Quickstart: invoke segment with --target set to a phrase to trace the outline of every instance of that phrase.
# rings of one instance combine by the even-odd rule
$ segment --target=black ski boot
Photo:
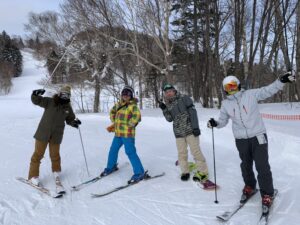
[[[188,173],[183,173],[181,176],[181,180],[184,181],[185,181],[189,180],[190,176],[190,174]]]

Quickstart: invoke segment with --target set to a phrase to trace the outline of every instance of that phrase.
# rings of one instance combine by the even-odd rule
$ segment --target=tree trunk
[[[202,85],[201,78],[200,65],[200,61],[199,42],[198,26],[198,19],[199,19],[197,7],[196,1],[194,1],[194,14],[193,25],[194,49],[194,71],[193,77],[194,75],[193,90],[193,95],[195,102],[199,102],[200,101],[200,88]],[[201,88],[202,91],[204,89],[202,88]]]
[[[291,66],[291,62],[289,58],[288,47],[286,44],[286,31],[287,27],[285,25],[285,19],[284,19],[286,15],[286,11],[285,7],[281,13],[280,7],[276,7],[275,10],[275,17],[277,21],[277,24],[278,28],[277,32],[281,33],[280,37],[279,38],[279,42],[280,46],[283,56],[287,71],[288,69],[289,71],[292,67]],[[280,5],[279,0],[275,0],[276,4]]]
[[[100,108],[100,80],[97,74],[95,77],[95,88],[94,103],[94,113],[98,113]]]
[[[299,79],[300,73],[300,4],[298,4],[296,14],[296,24],[297,26],[296,33],[297,38],[296,43],[296,75]],[[295,85],[296,93],[297,93],[296,100],[299,101],[299,93],[298,95],[300,88],[300,82],[298,78]]]
[[[139,96],[139,108],[142,109],[143,109],[143,95],[142,91],[143,93],[142,85],[142,81],[141,74],[139,71],[138,79],[139,93],[138,92]]]
[[[235,46],[234,50],[235,54],[235,70],[238,71],[240,70],[240,56],[242,44],[242,39],[244,19],[245,5],[245,0],[235,0],[234,3],[234,32]]]

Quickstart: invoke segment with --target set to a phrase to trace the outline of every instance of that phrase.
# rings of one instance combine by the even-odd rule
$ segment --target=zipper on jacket
[[[249,136],[247,130],[247,129],[242,118],[241,109],[241,107],[239,103],[237,98],[235,98],[237,97],[233,95],[233,96],[235,99],[239,108],[240,114],[240,118],[242,123],[244,127],[246,132],[247,138],[249,138]],[[244,108],[244,105],[243,106]],[[245,111],[245,108],[244,109]]]
[[[244,105],[243,104],[243,108],[246,114],[247,114],[247,111]]]

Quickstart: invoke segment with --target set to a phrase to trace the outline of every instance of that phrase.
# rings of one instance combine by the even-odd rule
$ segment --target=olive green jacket
[[[64,131],[65,123],[70,124],[75,118],[75,116],[70,103],[64,104],[55,104],[54,98],[46,97],[31,95],[31,99],[34,104],[39,106],[45,109],[37,130],[34,136],[34,138],[40,141],[45,142],[49,142],[51,139],[51,142],[57,144],[61,144],[63,136]]]

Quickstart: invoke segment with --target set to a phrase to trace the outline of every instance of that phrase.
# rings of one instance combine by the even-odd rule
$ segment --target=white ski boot
[[[53,172],[53,175],[55,179],[56,189],[56,193],[59,194],[64,194],[66,193],[65,189],[62,184],[60,180],[60,176],[59,178],[60,172]]]
[[[42,186],[40,181],[39,178],[40,177],[33,177],[29,179],[29,182],[32,182],[30,183],[36,186],[41,187]]]

